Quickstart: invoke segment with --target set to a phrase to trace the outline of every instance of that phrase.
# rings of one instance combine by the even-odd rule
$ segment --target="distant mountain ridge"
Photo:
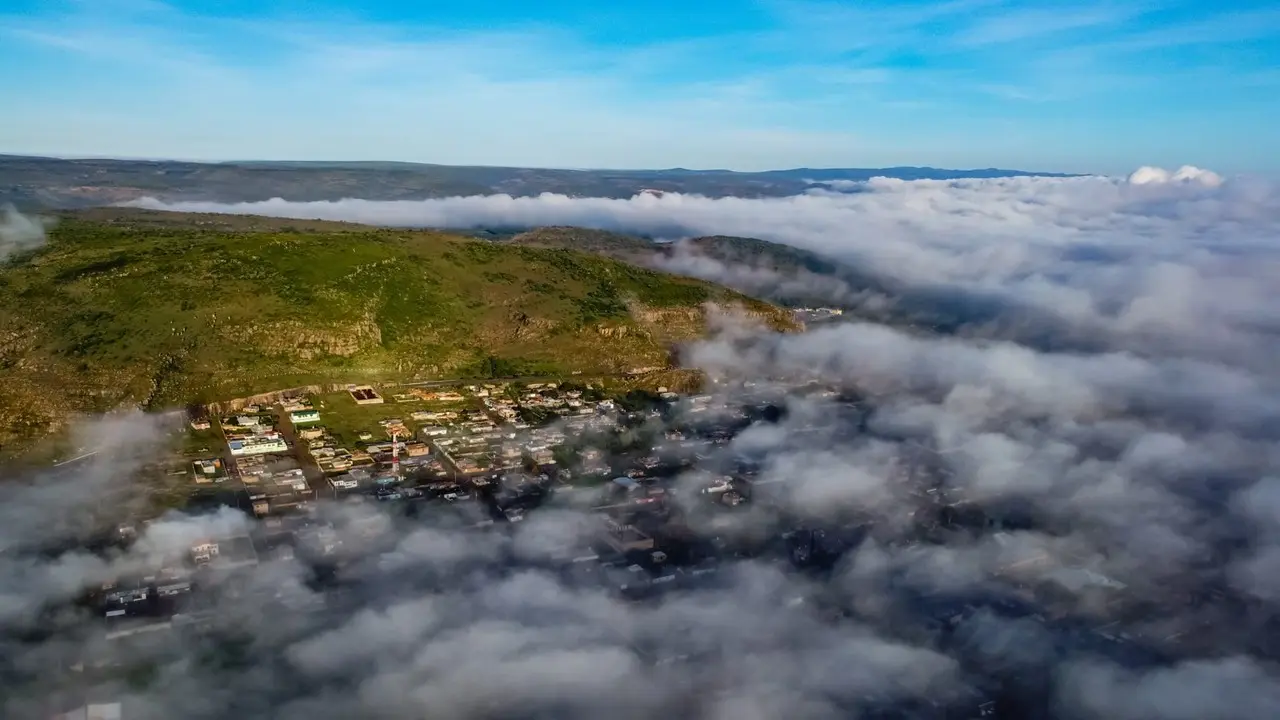
[[[553,169],[439,165],[402,162],[360,161],[245,161],[212,163],[154,160],[79,159],[0,155],[0,203],[13,203],[23,207],[74,208],[108,205],[150,196],[165,201],[255,202],[278,197],[294,201],[329,201],[351,198],[371,200],[416,200],[464,195],[509,194],[515,196],[534,196],[544,193],[627,199],[645,190],[705,195],[711,197],[780,197],[803,193],[817,183],[866,180],[879,176],[912,180],[1034,176],[1062,177],[1060,173],[997,169],[952,170],[927,167],[865,168],[801,168],[755,172],[683,169],[645,170]]]

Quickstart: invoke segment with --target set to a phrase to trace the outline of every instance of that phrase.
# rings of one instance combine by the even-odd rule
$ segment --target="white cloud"
[[[1197,183],[1210,187],[1217,187],[1223,183],[1223,178],[1214,172],[1188,165],[1184,165],[1177,170],[1171,173],[1163,168],[1148,166],[1141,167],[1129,176],[1128,183],[1135,185],[1166,184],[1171,182],[1178,183]]]

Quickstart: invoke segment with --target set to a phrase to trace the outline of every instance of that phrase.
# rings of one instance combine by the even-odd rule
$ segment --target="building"
[[[246,481],[245,489],[252,505],[253,512],[258,516],[294,509],[314,499],[315,493],[309,486],[301,468],[294,467],[285,469],[276,469],[261,476],[260,482],[251,485]]]
[[[207,541],[195,544],[191,548],[191,556],[193,561],[197,564],[205,564],[209,562],[214,558],[218,557],[220,552],[220,545],[216,542],[209,542]]]
[[[290,413],[291,422],[296,425],[298,424],[319,422],[320,418],[319,412],[313,409],[305,409],[296,411]]]
[[[652,550],[654,546],[654,539],[630,524],[621,523],[611,518],[606,518],[605,523],[606,530],[604,540],[611,548],[620,553],[639,550]]]
[[[326,434],[326,431],[324,427],[314,427],[299,429],[297,434],[300,439],[307,440],[316,440],[324,438]]]
[[[274,432],[267,433],[229,440],[228,445],[232,456],[240,456],[287,452],[288,448],[286,443],[282,436]]]
[[[384,398],[375,391],[371,386],[365,385],[361,386],[353,386],[348,389],[354,401],[360,405],[365,405],[380,404],[384,403]]]
[[[330,477],[329,481],[332,487],[336,491],[357,490],[360,486],[359,481],[348,474],[343,474],[336,476]]]
[[[328,480],[335,497],[341,493],[370,488],[373,484],[372,473],[359,468],[343,474],[330,476]]]
[[[222,458],[211,458],[209,459],[201,459],[193,461],[193,465],[194,479],[196,483],[221,482],[226,476]]]

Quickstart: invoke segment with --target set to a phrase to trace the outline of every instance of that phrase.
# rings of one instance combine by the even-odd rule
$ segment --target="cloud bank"
[[[0,671],[5,717],[38,717],[69,666],[76,696],[123,702],[131,717],[458,718],[848,718],[895,710],[923,718],[972,717],[990,697],[1012,718],[1261,718],[1280,695],[1273,668],[1280,598],[1273,577],[1280,548],[1279,397],[1248,371],[1185,359],[1041,352],[1013,343],[931,337],[857,322],[794,335],[768,334],[726,318],[717,335],[686,349],[685,360],[712,377],[708,413],[687,402],[641,427],[659,440],[679,428],[700,453],[674,477],[670,495],[687,531],[729,547],[713,581],[636,603],[618,595],[598,567],[568,561],[589,546],[597,518],[568,492],[516,524],[467,529],[443,507],[407,515],[384,503],[326,503],[294,523],[289,553],[237,511],[166,515],[147,526],[127,549],[89,550],[82,543],[129,515],[136,476],[158,454],[171,418],[117,415],[84,427],[82,445],[103,449],[83,466],[12,480],[3,486],[0,532]],[[260,548],[257,565],[199,577],[200,605],[159,631],[114,638],[75,598],[122,574],[144,573],[203,539],[247,533]],[[751,502],[738,513],[712,509],[701,499],[708,480],[746,461],[755,467]],[[844,552],[828,569],[798,568],[766,548],[783,536]],[[731,440],[716,445],[696,433],[763,401],[781,410],[773,419],[750,419]],[[798,393],[796,384],[813,379],[824,392]],[[948,513],[978,513],[976,520],[945,519]]]
[[[1228,362],[1255,362],[1260,370],[1271,363],[1260,359],[1279,350],[1280,310],[1272,298],[1280,276],[1280,190],[1264,181],[1244,177],[1224,179],[1209,171],[1188,167],[1173,171],[1144,167],[1128,177],[1018,178],[941,181],[906,181],[880,178],[789,198],[751,199],[643,194],[630,199],[482,196],[403,202],[344,201],[299,203],[276,200],[230,205],[194,202],[167,204],[145,199],[133,205],[158,209],[225,212],[354,221],[395,226],[455,227],[576,225],[672,239],[713,234],[755,237],[822,253],[903,289],[1000,306],[1007,324],[1055,325],[1061,336],[1147,354],[1179,354]],[[750,291],[763,279],[687,262],[687,271],[714,279],[743,280]]]

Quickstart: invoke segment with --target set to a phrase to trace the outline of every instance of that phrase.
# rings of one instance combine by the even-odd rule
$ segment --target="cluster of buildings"
[[[221,426],[226,439],[230,454],[234,457],[287,453],[289,448],[284,436],[276,429],[269,415],[260,414],[260,407],[250,406],[245,413],[222,419]]]
[[[529,498],[541,497],[552,485],[562,482],[570,473],[559,471],[559,449],[588,435],[612,431],[619,421],[613,401],[605,399],[586,400],[583,390],[546,382],[514,386],[495,383],[452,389],[411,388],[387,396],[397,405],[420,405],[397,414],[374,389],[359,385],[348,389],[354,403],[366,405],[388,405],[386,417],[367,420],[367,427],[353,431],[338,402],[327,402],[326,417],[348,429],[336,436],[323,424],[311,402],[305,399],[285,400],[280,415],[288,415],[296,435],[299,457],[315,466],[323,492],[334,497],[365,496],[381,501],[438,499],[450,502],[480,498],[492,516],[508,520],[519,519]],[[609,465],[602,454],[589,454],[586,469],[606,473]]]
[[[831,307],[802,307],[793,309],[794,316],[800,323],[809,324],[817,322],[834,320],[842,317],[844,313],[843,309]]]
[[[269,408],[251,405],[235,416],[223,418],[221,426],[227,441],[231,474],[239,480],[250,510],[259,517],[274,513],[285,512],[310,503],[316,498],[302,467],[285,435],[275,427],[275,419]],[[311,418],[294,423],[299,427],[308,422],[318,421],[319,413],[306,401],[291,400],[283,403],[281,414],[290,417]]]
[[[276,420],[270,408],[250,404],[236,414],[221,418],[220,430],[225,440],[223,453],[211,456],[204,454],[189,460],[189,472],[197,491],[207,490],[235,497],[234,503],[258,516],[287,511],[314,500],[314,493],[290,442],[276,426]],[[307,401],[285,401],[280,416],[298,419],[293,423],[301,432],[306,423],[318,421],[319,413]],[[213,428],[213,422],[206,417],[196,417],[189,422],[195,432],[207,432]]]
[[[389,506],[436,522],[443,513],[456,518],[458,526],[481,532],[519,522],[548,505],[587,509],[588,529],[551,558],[537,560],[570,584],[602,588],[637,601],[674,590],[712,586],[723,580],[725,566],[740,559],[766,557],[808,572],[825,572],[869,539],[901,545],[938,544],[981,536],[1000,546],[1021,529],[1047,529],[1022,508],[979,504],[948,483],[945,458],[925,447],[903,453],[887,479],[911,514],[886,524],[854,507],[822,518],[795,511],[789,479],[763,470],[760,458],[730,451],[734,437],[777,410],[762,388],[757,403],[752,391],[682,397],[662,389],[655,407],[622,411],[612,402],[549,384],[513,388],[492,384],[453,390],[412,391],[391,395],[392,405],[370,388],[350,390],[353,402],[386,406],[386,417],[371,422],[358,445],[344,448],[322,424],[314,405],[302,399],[281,403],[297,438],[298,457],[278,452],[242,452],[278,434],[260,407],[223,420],[229,456],[194,462],[196,476],[237,475],[250,495],[254,514],[266,516],[253,538],[214,538],[193,545],[186,555],[137,577],[121,578],[101,592],[102,607],[108,619],[148,613],[161,615],[180,605],[206,573],[286,552],[308,552],[323,558],[341,557],[342,549],[333,529],[293,511],[314,497],[302,464],[312,462],[334,495],[360,502],[413,501]],[[1020,554],[994,569],[992,581],[1008,591],[962,596],[904,586],[887,621],[895,632],[941,635],[956,654],[976,653],[984,612],[1039,624],[1064,643],[1110,654],[1142,654],[1141,643],[1110,623],[1081,620],[1055,599],[1054,588],[1089,594],[1101,614],[1110,616],[1137,607],[1124,581],[1052,557]],[[610,441],[641,434],[655,414],[664,418],[659,434],[633,446]],[[839,400],[836,390],[814,390],[854,419],[858,408]],[[795,421],[786,428],[801,437],[832,425],[814,420],[812,428]],[[852,612],[837,600],[803,597],[803,603],[829,602],[833,614]],[[323,405],[325,418],[337,423],[341,410]],[[575,443],[586,444],[575,455],[560,450]],[[369,537],[387,529],[370,521]],[[415,409],[399,406],[428,402],[432,405]],[[867,432],[854,421],[849,432]]]
[[[151,567],[144,567],[104,582],[91,598],[108,625],[107,639],[124,637],[141,632],[167,628],[169,620],[176,615],[198,611],[199,602],[196,594],[201,582],[208,580],[210,573],[221,573],[260,562],[254,543],[248,535],[229,535],[224,537],[209,537],[196,540],[187,547],[172,550],[169,554],[157,557]],[[121,529],[121,538],[136,539],[136,532],[130,527]]]
[[[299,461],[294,456],[256,455],[235,459],[237,472],[252,511],[257,517],[288,511],[315,500],[315,492],[310,486]]]

